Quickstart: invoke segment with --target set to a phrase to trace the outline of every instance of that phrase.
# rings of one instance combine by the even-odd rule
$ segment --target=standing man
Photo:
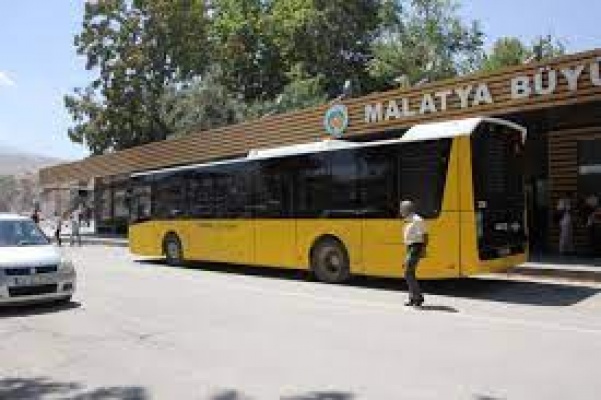
[[[38,209],[36,208],[33,213],[31,217],[31,218],[35,224],[39,225],[41,219],[40,217],[40,213]]]
[[[61,237],[62,225],[63,221],[61,215],[58,213],[56,213],[55,218],[55,228],[54,235],[56,242],[58,246],[62,246],[62,241]]]
[[[71,213],[70,218],[71,235],[70,236],[70,245],[74,247],[75,241],[81,247],[82,243],[80,228],[79,210],[76,210]]]
[[[404,305],[419,307],[423,304],[424,300],[419,284],[416,278],[416,270],[425,250],[427,233],[424,221],[415,211],[414,204],[410,201],[406,200],[401,202],[400,207],[400,214],[405,222],[403,237],[404,243],[406,247],[406,256],[404,265],[405,271],[405,279],[408,287],[409,295],[409,301]]]

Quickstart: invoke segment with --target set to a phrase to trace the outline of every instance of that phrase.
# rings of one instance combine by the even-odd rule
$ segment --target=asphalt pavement
[[[302,400],[409,399],[598,399],[601,395],[601,381],[597,374],[601,360],[601,285],[543,281],[516,277],[460,280],[426,283],[427,305],[422,311],[404,307],[406,292],[402,280],[357,279],[347,286],[319,284],[296,272],[202,264],[184,268],[170,268],[159,262],[135,260],[125,248],[91,246],[64,250],[77,262],[80,286],[72,304],[65,307],[26,307],[0,310],[0,399],[201,399],[224,400],[271,399]]]

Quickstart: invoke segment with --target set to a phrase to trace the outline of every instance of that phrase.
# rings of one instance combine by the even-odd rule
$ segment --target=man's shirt
[[[425,224],[422,218],[418,214],[414,213],[405,218],[405,223],[403,237],[405,245],[422,244],[424,243],[426,233],[427,233]]]

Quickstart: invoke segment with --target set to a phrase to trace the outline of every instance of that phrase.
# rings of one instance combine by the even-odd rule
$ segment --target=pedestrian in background
[[[423,295],[416,277],[416,271],[420,261],[424,254],[426,245],[427,233],[425,224],[422,217],[415,212],[415,208],[413,202],[406,200],[400,203],[400,214],[405,223],[403,234],[403,240],[406,247],[406,256],[404,264],[405,272],[405,279],[408,287],[409,295],[409,301],[404,305],[409,306],[421,307],[424,301]]]
[[[81,247],[82,243],[80,228],[80,223],[79,212],[80,211],[76,210],[71,213],[70,218],[70,225],[71,229],[70,240],[70,245],[74,247],[75,241]]]
[[[35,209],[31,217],[31,218],[35,224],[39,225],[41,219],[40,217],[40,213],[38,209]]]
[[[556,218],[555,218],[559,228],[559,241],[558,246],[560,254],[565,255],[574,252],[573,237],[573,211],[572,196],[570,192],[565,192],[558,200],[555,212]]]
[[[63,224],[62,218],[60,214],[56,214],[55,217],[55,224],[54,237],[58,246],[62,246],[61,232],[62,230],[62,222]]]
[[[559,244],[559,250],[560,254],[565,255],[571,254],[574,252],[573,231],[573,223],[572,212],[571,208],[566,208],[563,212],[561,218],[559,222],[560,233]]]

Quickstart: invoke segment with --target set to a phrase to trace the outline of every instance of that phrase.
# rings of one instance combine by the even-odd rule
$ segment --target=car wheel
[[[350,276],[350,270],[348,253],[342,243],[334,239],[325,239],[320,241],[315,245],[311,254],[311,269],[319,281],[330,283],[341,283],[347,281]]]
[[[183,251],[182,247],[181,242],[178,236],[174,234],[170,234],[165,237],[164,243],[164,253],[166,257],[167,264],[173,266],[179,266],[183,264]]]

